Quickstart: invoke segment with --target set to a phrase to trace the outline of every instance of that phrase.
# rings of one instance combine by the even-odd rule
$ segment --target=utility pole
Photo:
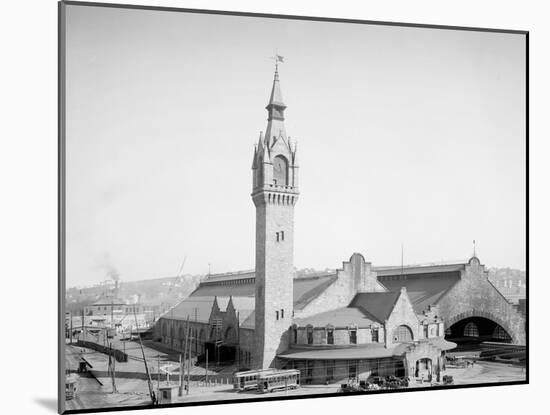
[[[115,379],[115,368],[116,366],[114,352],[112,348],[112,343],[110,343],[110,368],[112,383],[112,393],[117,393],[117,391]]]
[[[145,367],[147,378],[149,391],[152,402],[152,406],[157,404],[157,398],[153,390],[152,382],[151,377],[147,363],[142,343],[142,341],[140,333],[138,331],[138,339],[139,337],[140,346]],[[136,327],[137,329],[137,317],[135,311],[135,305],[133,308],[133,312],[135,319]]]
[[[84,319],[84,309],[82,309],[81,329],[81,334],[82,334],[84,338],[83,340],[86,340],[85,330]]]
[[[206,356],[205,373],[205,379],[207,386],[208,384],[208,348],[206,348]]]
[[[114,314],[113,310],[114,304],[113,305],[114,300],[112,298],[111,301],[111,324],[110,324],[112,331],[114,328]]]
[[[237,311],[237,353],[238,369],[240,369],[241,364],[241,360],[240,337],[240,313],[241,312]]]
[[[178,396],[182,396],[183,382],[184,361],[183,357],[183,353],[180,353],[179,360],[179,391]]]
[[[73,328],[72,315],[72,311],[70,314],[70,342],[71,346],[73,342]]]
[[[185,362],[187,350],[187,346],[189,341],[189,316],[187,316],[186,327],[186,332],[184,346],[183,351],[183,355],[182,364],[180,364],[180,379],[179,392],[179,396],[183,396],[183,373],[185,369]]]
[[[190,350],[191,346],[191,342],[189,340],[188,344],[187,357],[188,355],[187,366],[187,372],[186,391],[186,395],[190,394],[189,393],[190,385],[190,379],[191,359],[191,355]]]
[[[158,368],[157,385],[157,396],[160,396],[160,354],[158,354],[157,357]]]

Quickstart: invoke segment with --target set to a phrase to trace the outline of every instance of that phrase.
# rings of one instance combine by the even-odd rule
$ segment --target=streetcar
[[[243,391],[251,389],[258,389],[259,374],[263,372],[272,372],[274,369],[262,369],[260,370],[251,370],[236,372],[234,374],[234,389],[239,391]]]
[[[300,381],[300,371],[296,369],[289,369],[287,370],[277,370],[272,372],[260,373],[259,375],[258,388],[261,393],[273,392],[274,390],[281,389],[285,390],[298,388]]]

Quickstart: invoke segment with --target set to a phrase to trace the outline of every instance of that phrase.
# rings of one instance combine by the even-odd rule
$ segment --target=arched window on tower
[[[274,158],[273,163],[273,180],[275,185],[279,185],[286,186],[288,185],[288,161],[283,155],[279,155]]]

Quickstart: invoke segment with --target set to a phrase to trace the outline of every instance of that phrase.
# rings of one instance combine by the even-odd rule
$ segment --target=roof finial
[[[474,238],[473,243],[473,257],[476,257],[476,243]]]
[[[278,54],[278,53],[277,49],[275,55],[270,59],[273,59],[275,63],[275,76],[274,74],[275,79],[278,79],[278,64],[279,62],[284,63],[284,57]]]

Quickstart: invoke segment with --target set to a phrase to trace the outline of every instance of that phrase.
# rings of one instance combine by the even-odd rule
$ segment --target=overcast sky
[[[525,168],[525,43],[523,35],[396,27],[73,6],[67,6],[67,286],[91,284],[105,280],[110,269],[116,269],[124,281],[176,275],[186,255],[185,272],[194,273],[219,272],[254,268],[255,216],[251,197],[253,145],[266,125],[266,109],[273,77],[273,62],[268,58],[277,51],[286,58],[279,71],[286,106],[286,133],[298,141],[301,195],[295,209],[295,267],[336,268],[354,252],[360,252],[375,265],[400,264],[403,242],[405,264],[469,258],[475,238],[479,258],[487,265],[525,269]]]

